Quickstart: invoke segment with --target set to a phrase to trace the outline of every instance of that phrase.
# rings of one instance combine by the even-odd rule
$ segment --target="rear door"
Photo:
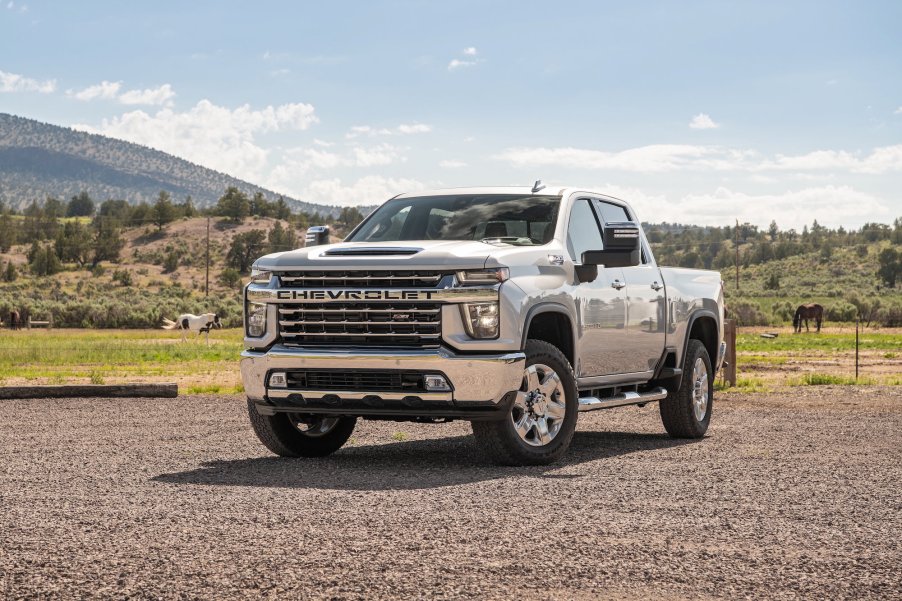
[[[659,269],[646,249],[642,240],[642,263],[637,266],[623,268],[622,272],[626,283],[627,316],[626,325],[628,336],[627,344],[630,351],[629,359],[625,358],[629,372],[642,372],[654,369],[662,354],[666,341],[666,322],[667,318],[664,282]],[[637,221],[625,206],[604,200],[593,199],[596,211],[606,223],[625,221]]]

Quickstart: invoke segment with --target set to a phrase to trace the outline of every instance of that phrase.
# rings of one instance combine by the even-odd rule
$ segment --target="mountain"
[[[190,194],[196,206],[203,207],[216,203],[228,186],[235,186],[249,195],[261,192],[271,201],[279,196],[275,192],[160,151],[129,142],[49,124],[0,112],[0,200],[12,207],[20,209],[36,200],[51,196],[64,200],[85,190],[96,200],[123,199],[131,203],[151,202],[162,189],[168,191],[177,202]],[[335,216],[340,210],[336,207],[308,203],[282,195],[294,210],[324,213]]]

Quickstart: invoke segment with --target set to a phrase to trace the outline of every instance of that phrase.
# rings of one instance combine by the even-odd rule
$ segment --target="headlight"
[[[499,337],[499,306],[497,302],[489,302],[485,303],[471,303],[462,305],[464,322],[469,336],[476,339],[491,339]]]
[[[266,310],[267,305],[264,303],[257,303],[249,302],[246,306],[246,321],[247,335],[250,337],[262,337],[266,332],[267,311]]]
[[[258,284],[268,284],[270,281],[272,276],[272,272],[268,270],[252,267],[250,278],[250,282]]]
[[[497,268],[477,270],[459,271],[457,273],[458,282],[462,285],[494,285],[506,281],[509,277],[509,268]]]

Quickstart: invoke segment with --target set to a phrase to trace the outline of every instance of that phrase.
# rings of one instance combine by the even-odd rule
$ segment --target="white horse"
[[[202,333],[206,334],[207,345],[209,346],[209,333],[212,328],[223,328],[218,314],[210,313],[206,313],[201,315],[185,314],[180,315],[177,321],[172,321],[163,317],[163,329],[171,330],[178,329],[182,331],[182,340],[187,342],[187,331],[195,332],[198,337]]]

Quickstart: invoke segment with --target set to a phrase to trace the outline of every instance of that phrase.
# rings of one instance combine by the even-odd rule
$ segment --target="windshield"
[[[494,243],[500,242],[517,245],[540,245],[549,242],[553,236],[561,197],[507,194],[460,194],[397,199],[389,201],[377,209],[347,241],[352,242],[371,242],[419,240],[473,240]]]

